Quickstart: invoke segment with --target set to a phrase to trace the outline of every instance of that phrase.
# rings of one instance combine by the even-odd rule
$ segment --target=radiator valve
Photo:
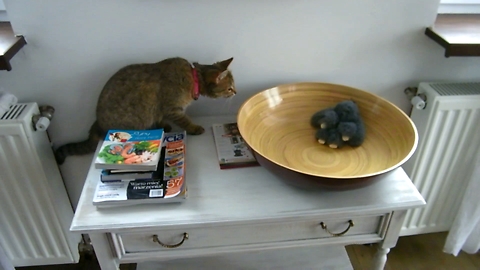
[[[404,90],[404,92],[405,94],[414,108],[420,110],[421,110],[425,109],[426,105],[426,95],[422,93],[418,94],[417,95],[417,91],[418,89],[413,87],[409,87]]]
[[[34,127],[36,131],[43,131],[47,130],[48,126],[50,125],[50,121],[52,120],[55,109],[51,106],[47,105],[39,106],[40,114],[34,115],[32,119]]]

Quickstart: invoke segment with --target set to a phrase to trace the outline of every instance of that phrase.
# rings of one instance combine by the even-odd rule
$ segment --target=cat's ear
[[[216,78],[216,84],[217,84],[223,79],[226,77],[229,71],[227,70],[225,70],[219,74],[218,75]]]
[[[233,57],[226,60],[223,60],[223,61],[215,63],[222,69],[220,70],[226,70],[230,64],[233,60]]]
[[[205,80],[209,83],[213,83],[217,84],[228,75],[229,71],[227,70],[222,71],[216,70],[210,70],[209,72],[208,70]]]

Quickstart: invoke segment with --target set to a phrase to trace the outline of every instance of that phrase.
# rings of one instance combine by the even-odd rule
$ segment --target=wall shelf
[[[10,71],[12,68],[10,62],[14,55],[19,52],[21,48],[26,45],[26,41],[24,37],[15,35],[11,26],[9,22],[0,22],[0,70],[5,70]]]
[[[425,33],[426,35],[446,49],[445,52],[445,57],[458,56],[480,56],[480,14],[439,14],[433,26],[426,28]]]

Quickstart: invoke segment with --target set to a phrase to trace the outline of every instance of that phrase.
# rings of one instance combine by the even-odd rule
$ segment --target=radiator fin
[[[24,110],[27,106],[27,104],[18,104],[11,106],[9,110],[3,114],[3,115],[0,119],[1,120],[11,120],[18,119]]]
[[[442,190],[440,190],[437,201],[440,203],[437,207],[433,208],[429,216],[431,223],[438,220],[444,220],[448,229],[452,224],[462,199],[464,193],[472,170],[471,166],[477,151],[475,150],[480,148],[480,141],[471,138],[477,138],[478,128],[478,123],[480,123],[480,110],[466,110],[459,111],[459,118],[452,127],[458,132],[458,135],[448,147],[452,150],[445,153],[445,156],[450,158],[444,158],[449,168],[441,177],[446,180]],[[442,196],[449,199],[441,201]]]
[[[431,83],[429,84],[420,84],[420,88],[426,94],[430,104],[425,110],[412,110],[412,119],[419,131],[419,142],[417,150],[410,160],[405,163],[404,168],[427,202],[425,207],[408,211],[400,235],[411,235],[415,234],[448,231],[452,225],[472,172],[472,162],[480,148],[480,141],[477,136],[480,131],[480,83],[459,84],[455,83]],[[463,97],[459,95],[470,95]]]
[[[2,232],[2,242],[9,243],[15,243],[17,254],[21,254],[22,259],[26,258],[53,257],[66,256],[61,253],[58,246],[65,248],[65,242],[60,240],[65,237],[61,234],[61,228],[52,212],[44,209],[52,209],[53,207],[48,199],[50,195],[44,186],[33,185],[29,180],[37,177],[41,177],[41,169],[38,163],[33,160],[29,155],[34,155],[34,151],[30,148],[25,136],[20,134],[18,135],[0,135],[0,171],[2,171],[1,182],[3,186],[1,190],[2,204],[8,203],[8,207],[3,206],[5,211],[2,218],[2,231],[7,230],[7,232]],[[26,239],[31,240],[27,242],[17,239],[18,235],[22,235]],[[15,254],[9,254],[13,260],[17,259]],[[15,179],[15,182],[7,179]]]
[[[480,95],[480,83],[474,82],[470,83],[431,83],[430,85],[436,92],[442,96],[452,96],[475,95]]]
[[[78,241],[78,237],[68,231],[73,212],[54,158],[46,132],[35,132],[31,123],[33,115],[39,113],[37,104],[32,103],[14,105],[2,117],[0,121],[0,215],[0,244],[15,267],[22,266],[41,265],[71,263],[78,261],[78,254],[74,254]]]

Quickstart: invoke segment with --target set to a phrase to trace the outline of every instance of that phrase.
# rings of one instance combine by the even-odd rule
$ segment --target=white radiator
[[[14,266],[22,266],[73,263],[79,261],[78,244],[81,239],[81,235],[69,233],[69,228],[73,215],[73,210],[67,195],[64,184],[57,166],[54,157],[46,131],[35,131],[32,122],[32,116],[39,113],[39,109],[36,103],[26,103],[12,106],[0,119],[0,241],[0,245]]]
[[[452,224],[465,190],[468,179],[472,172],[472,162],[480,146],[480,83],[420,83],[417,94],[426,96],[426,106],[423,110],[419,109],[412,109],[411,118],[417,127],[419,135],[419,144],[415,154],[405,163],[403,167],[423,196],[428,204],[423,208],[415,209],[408,212],[401,231],[401,235],[410,235],[435,232],[448,231]]]

